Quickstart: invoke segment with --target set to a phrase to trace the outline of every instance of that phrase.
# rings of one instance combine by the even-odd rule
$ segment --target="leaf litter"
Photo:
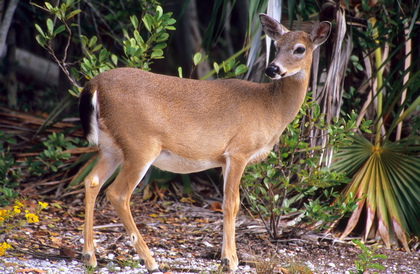
[[[222,216],[219,202],[211,202],[198,206],[187,202],[183,203],[169,198],[163,201],[141,201],[140,193],[132,196],[132,210],[137,227],[154,254],[157,261],[168,273],[219,273],[220,265],[220,251],[222,239]],[[241,261],[239,273],[344,273],[350,270],[355,272],[354,263],[360,250],[347,242],[338,242],[324,235],[302,230],[293,237],[274,241],[270,239],[258,219],[251,217],[242,209],[237,217],[237,243],[238,255]],[[65,273],[64,269],[70,269],[69,273],[84,273],[81,259],[84,206],[81,198],[67,203],[53,200],[49,201],[50,206],[40,214],[38,223],[33,223],[0,236],[13,246],[0,261],[0,272],[9,273]],[[147,273],[146,269],[138,263],[138,256],[131,244],[129,238],[112,207],[106,199],[102,199],[95,212],[95,240],[99,266],[94,273]],[[376,252],[387,255],[388,259],[381,261],[387,270],[377,273],[416,273],[420,269],[419,252],[409,254],[402,251],[381,249]],[[303,268],[298,272],[291,272],[292,266]],[[48,266],[39,263],[34,266],[34,262],[48,262]]]

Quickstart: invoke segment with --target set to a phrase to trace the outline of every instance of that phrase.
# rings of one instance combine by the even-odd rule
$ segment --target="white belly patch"
[[[162,170],[183,174],[197,172],[217,167],[221,167],[223,165],[215,161],[203,160],[194,160],[182,157],[173,153],[169,151],[163,150],[159,155],[153,163],[153,165],[157,167]]]

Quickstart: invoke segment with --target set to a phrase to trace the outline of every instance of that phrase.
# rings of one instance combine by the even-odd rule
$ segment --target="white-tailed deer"
[[[313,50],[328,38],[331,26],[330,22],[322,22],[315,27],[310,34],[300,31],[289,31],[270,16],[261,14],[260,19],[265,33],[275,41],[276,56],[266,70],[266,74],[274,81],[263,84],[234,79],[207,81],[192,80],[155,74],[132,68],[120,68],[104,72],[93,78],[86,86],[80,96],[80,118],[89,142],[99,145],[99,162],[85,179],[86,205],[83,257],[87,265],[96,266],[93,237],[94,204],[100,188],[120,164],[122,169],[107,191],[107,195],[124,225],[137,252],[149,271],[158,272],[159,268],[134,223],[129,204],[131,194],[151,165],[176,173],[190,173],[217,167],[222,167],[224,180],[222,264],[234,272],[238,266],[235,238],[235,220],[239,205],[239,185],[245,166],[265,158],[285,128],[295,117],[304,100],[308,84]]]

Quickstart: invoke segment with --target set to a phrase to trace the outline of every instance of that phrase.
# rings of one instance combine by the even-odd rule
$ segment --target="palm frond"
[[[409,251],[407,235],[420,235],[420,225],[418,221],[420,216],[420,171],[420,159],[408,153],[410,145],[403,140],[399,142],[385,142],[381,146],[372,144],[369,140],[361,136],[355,136],[353,145],[343,148],[336,156],[338,160],[333,166],[334,169],[352,176],[352,180],[342,194],[347,197],[351,193],[359,200],[357,209],[353,212],[341,237],[345,237],[352,232],[358,223],[362,212],[366,210],[366,220],[364,234],[365,239],[379,235],[385,244],[389,248],[395,240],[399,241],[405,250]]]

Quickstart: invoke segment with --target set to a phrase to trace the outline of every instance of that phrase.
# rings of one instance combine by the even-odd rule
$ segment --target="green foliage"
[[[358,256],[360,260],[356,260],[355,262],[356,268],[356,272],[349,272],[352,273],[357,274],[370,273],[369,269],[370,270],[372,269],[381,270],[385,270],[385,268],[382,264],[375,262],[379,259],[387,259],[387,256],[382,254],[375,254],[377,248],[375,245],[372,250],[370,249],[359,240],[352,240],[353,244],[359,248],[361,249],[362,253],[358,255]]]
[[[16,198],[18,194],[16,189],[19,185],[19,179],[21,175],[21,168],[15,168],[15,161],[13,157],[9,152],[9,146],[6,144],[15,144],[16,140],[12,136],[11,134],[6,134],[0,130],[0,207],[4,206],[8,204]]]
[[[135,269],[140,265],[139,260],[129,259],[125,259],[127,260],[117,260],[118,265],[122,268],[125,269],[127,267],[134,270]]]
[[[75,144],[80,144],[80,139],[73,139],[65,138],[63,133],[53,133],[48,136],[48,140],[42,143],[44,148],[40,153],[35,159],[29,158],[27,162],[28,168],[29,173],[37,176],[41,176],[49,172],[57,172],[59,168],[63,167],[63,161],[68,160],[70,156],[70,153],[65,151],[67,150],[76,147]]]
[[[270,235],[275,238],[279,236],[280,231],[279,225],[283,215],[297,212],[301,213],[301,220],[312,223],[320,221],[326,224],[336,220],[354,209],[354,200],[337,206],[328,205],[332,199],[339,198],[335,187],[348,181],[344,175],[329,171],[321,166],[323,153],[327,148],[334,149],[350,142],[349,136],[353,134],[352,130],[355,125],[355,115],[349,115],[348,120],[336,119],[334,124],[326,125],[323,116],[319,111],[319,106],[314,102],[310,101],[308,97],[299,114],[287,128],[280,138],[280,143],[264,162],[253,165],[247,168],[243,177],[243,189],[251,211],[260,215]],[[330,141],[322,147],[311,147],[311,132],[318,129],[327,129]]]
[[[98,44],[96,35],[89,39],[85,36],[82,35],[81,38],[82,47],[84,48],[86,56],[82,58],[80,65],[80,72],[74,67],[71,68],[71,73],[74,79],[80,80],[82,75],[88,79],[90,79],[102,72],[115,68],[118,62],[118,57],[110,52],[103,48],[102,44]]]
[[[58,27],[54,26],[54,22],[49,18],[47,19],[46,24],[47,30],[45,31],[40,25],[36,24],[34,25],[40,34],[36,36],[36,40],[42,47],[46,48],[48,43],[59,34],[60,34],[70,27],[65,23],[76,15],[82,11],[79,9],[74,9],[74,7],[77,2],[73,0],[66,0],[65,3],[61,3],[61,5],[56,7],[52,6],[49,2],[45,2],[45,7],[40,6],[34,3],[30,3],[39,8],[43,9],[47,11],[51,14],[56,16],[64,24],[60,24]]]
[[[163,59],[163,49],[167,47],[166,41],[170,37],[166,30],[176,30],[172,25],[177,21],[171,17],[172,13],[163,13],[162,7],[157,6],[154,15],[146,14],[142,19],[143,24],[149,34],[149,38],[145,41],[140,34],[139,29],[139,22],[137,16],[131,16],[130,19],[134,28],[133,37],[130,37],[127,31],[123,30],[126,39],[123,43],[126,64],[131,67],[136,67],[145,70],[150,70],[149,65],[152,64],[151,59]]]
[[[172,13],[164,13],[162,8],[157,1],[148,2],[146,1],[142,2],[143,9],[147,11],[141,19],[141,22],[135,15],[129,16],[132,29],[126,28],[122,28],[123,38],[117,41],[122,47],[123,55],[113,53],[107,49],[100,43],[97,36],[88,37],[81,34],[75,40],[73,37],[73,29],[79,28],[79,33],[81,27],[71,21],[73,17],[81,12],[76,6],[77,2],[71,0],[67,0],[66,2],[54,7],[46,1],[45,6],[34,5],[55,16],[61,23],[55,26],[52,19],[48,18],[46,21],[46,28],[41,27],[38,23],[34,25],[39,33],[36,37],[37,42],[43,47],[46,48],[75,87],[68,91],[76,97],[81,89],[79,83],[83,78],[90,79],[96,75],[104,71],[115,68],[120,62],[126,66],[149,70],[153,60],[163,59],[163,51],[167,46],[166,41],[169,37],[168,30],[175,30],[173,25],[177,21],[171,17]],[[60,60],[51,45],[52,41],[60,35],[67,38],[67,44],[64,49],[63,56]],[[84,56],[77,58],[70,64],[66,60],[68,52],[69,46],[77,46],[77,44],[81,44]],[[75,67],[76,64],[80,64],[80,68]],[[141,34],[145,28],[146,33]]]
[[[240,62],[236,62],[234,57],[232,57],[219,64],[216,62],[213,63],[213,71],[212,71],[207,75],[202,78],[206,78],[209,76],[214,73],[216,73],[218,79],[219,78],[230,78],[238,76],[246,72],[247,72],[248,68],[245,64],[240,64]],[[203,57],[201,53],[197,52],[193,57],[193,62],[194,66],[196,66],[205,61],[208,57],[208,56]],[[180,74],[179,74],[182,79],[182,69],[179,68]]]
[[[13,159],[12,155],[6,152],[1,152],[0,157],[0,207],[10,203],[10,201],[17,197],[17,193],[16,189],[19,185],[19,180],[21,173],[21,169],[17,168],[17,169],[14,168],[15,164],[14,157]]]
[[[235,61],[235,58],[229,58],[229,59],[225,61],[224,60],[220,66],[216,63],[213,64],[214,68],[215,71],[219,78],[219,74],[223,69],[223,73],[224,73],[222,78],[227,78],[234,77],[241,74],[245,73],[248,69],[245,65]]]
[[[352,31],[356,54],[363,57],[350,56],[350,60],[355,72],[363,70],[360,60],[364,60],[366,68],[373,67],[367,73],[370,82],[374,83],[367,92],[372,93],[364,107],[371,109],[359,115],[373,119],[374,134],[368,136],[358,135],[354,136],[353,145],[343,146],[335,156],[334,170],[345,173],[352,177],[350,182],[343,192],[343,196],[347,196],[351,193],[358,200],[356,209],[347,221],[347,225],[342,234],[342,239],[351,233],[356,227],[363,226],[364,239],[368,239],[370,235],[379,235],[388,249],[396,241],[409,251],[409,237],[420,235],[420,226],[418,222],[420,214],[420,199],[418,183],[420,179],[419,143],[418,134],[419,124],[414,119],[408,122],[406,119],[420,106],[420,97],[418,93],[420,85],[420,72],[413,69],[420,64],[420,59],[414,54],[420,47],[415,42],[419,27],[415,25],[418,16],[419,6],[413,3],[385,0],[379,5],[368,6],[366,2],[362,2],[359,16],[367,21],[367,28],[353,27]],[[346,96],[350,102],[358,96],[353,87]],[[410,132],[404,136],[398,128],[404,123]],[[373,59],[374,65],[367,61]],[[389,66],[389,70],[383,69]]]

